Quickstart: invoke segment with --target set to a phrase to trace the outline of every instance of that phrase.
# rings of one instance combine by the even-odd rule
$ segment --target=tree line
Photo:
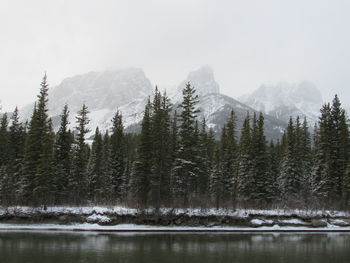
[[[76,127],[70,131],[68,105],[63,106],[58,132],[53,131],[52,122],[48,115],[48,82],[45,74],[30,120],[24,124],[20,122],[17,107],[10,118],[5,114],[0,119],[0,204],[5,205],[48,205],[121,204],[140,208],[181,207],[285,207],[308,208],[335,207],[345,209],[350,205],[350,142],[348,118],[337,95],[333,101],[322,106],[318,123],[311,130],[306,119],[291,118],[281,139],[268,142],[264,134],[264,115],[247,112],[239,138],[236,126],[236,116],[232,109],[221,132],[220,139],[216,139],[214,131],[207,127],[205,119],[199,121],[197,104],[199,99],[190,83],[184,87],[182,103],[175,107],[167,96],[156,88],[145,107],[139,134],[125,133],[122,114],[118,110],[112,120],[112,129],[105,131],[95,130],[92,144],[87,143],[89,111],[83,104],[76,117]]]

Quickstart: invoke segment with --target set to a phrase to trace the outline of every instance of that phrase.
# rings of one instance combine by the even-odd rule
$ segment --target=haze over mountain
[[[115,71],[92,72],[67,78],[59,85],[50,89],[49,94],[49,110],[48,114],[52,117],[55,128],[57,128],[59,123],[59,115],[64,104],[68,104],[71,113],[70,116],[71,128],[75,127],[75,115],[83,103],[87,105],[90,112],[89,116],[91,120],[89,126],[92,134],[94,130],[98,125],[101,130],[108,130],[111,126],[111,120],[117,110],[121,111],[123,115],[124,125],[127,131],[138,131],[140,123],[142,119],[144,107],[147,102],[148,97],[152,95],[154,89],[150,81],[142,70],[137,68],[129,68]],[[200,109],[199,120],[205,119],[208,127],[213,128],[216,132],[220,131],[233,108],[237,117],[237,130],[240,130],[244,118],[248,112],[252,113],[256,111],[251,107],[228,96],[221,94],[219,84],[216,82],[213,71],[209,66],[205,66],[191,72],[180,83],[170,97],[175,109],[181,103],[182,97],[182,90],[188,81],[194,86],[199,96],[199,101],[198,108]],[[267,114],[265,117],[266,137],[271,138],[276,138],[280,136],[286,124],[285,120],[276,118]],[[27,106],[21,110],[22,119],[28,119],[31,115],[33,104]]]
[[[263,85],[250,94],[239,97],[239,100],[253,108],[275,117],[276,118],[283,121],[287,121],[290,116],[297,117],[295,116],[306,117],[311,124],[317,122],[320,110],[323,103],[322,93],[317,89],[315,85],[309,82],[303,82],[297,84],[281,83],[274,85]]]

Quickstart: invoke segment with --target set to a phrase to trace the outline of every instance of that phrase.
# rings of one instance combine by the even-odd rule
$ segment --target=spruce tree
[[[279,150],[280,146],[278,141],[276,145],[272,139],[267,149],[268,155],[268,167],[267,176],[266,180],[268,181],[266,195],[266,201],[271,202],[279,200],[280,196],[279,185],[278,186],[279,166]]]
[[[321,197],[324,199],[328,199],[332,186],[329,180],[330,155],[331,133],[331,107],[329,103],[324,105],[321,109],[321,115],[319,118],[319,123],[318,128],[316,132],[315,151],[315,158],[314,165],[312,169],[312,190],[316,196]]]
[[[171,173],[172,177],[173,193],[175,199],[182,202],[186,207],[192,194],[196,191],[194,183],[197,182],[198,176],[196,163],[197,155],[197,142],[195,139],[195,123],[198,111],[196,106],[198,102],[198,97],[194,88],[188,82],[183,91],[183,100],[179,107],[181,110],[180,117],[179,146],[176,159]]]
[[[209,191],[208,193],[209,188],[210,174],[212,169],[213,161],[213,154],[215,142],[211,129],[207,133],[206,126],[206,122],[204,118],[201,125],[201,132],[200,130],[198,145],[199,143],[199,153],[197,162],[199,167],[199,178],[198,182],[199,186],[199,192],[202,202],[207,202],[209,195]]]
[[[68,186],[70,175],[72,163],[72,158],[71,153],[73,140],[71,132],[68,128],[69,122],[69,112],[68,107],[69,106],[65,105],[62,112],[61,116],[61,120],[59,129],[56,135],[56,139],[54,144],[53,159],[53,188],[55,200],[56,203],[67,201],[67,197],[69,193],[69,189]]]
[[[298,156],[300,148],[299,144],[300,138],[300,131],[301,133],[299,118],[295,126],[292,117],[290,118],[287,129],[286,138],[287,142],[287,146],[282,163],[281,168],[280,178],[279,179],[281,183],[281,191],[284,199],[290,198],[294,199],[299,194],[302,185],[301,162],[300,158]]]
[[[252,196],[253,200],[260,202],[265,201],[270,201],[267,194],[268,190],[268,187],[270,183],[267,179],[268,175],[268,157],[266,147],[266,139],[264,133],[264,118],[261,112],[257,120],[254,113],[253,122],[252,140],[253,154],[253,185]]]
[[[3,166],[7,165],[9,161],[10,145],[9,135],[8,126],[8,118],[7,113],[4,113],[1,118],[0,125],[0,167]]]
[[[89,112],[87,106],[83,104],[76,117],[76,124],[77,122],[76,130],[76,134],[75,138],[73,151],[72,170],[70,174],[69,183],[69,189],[71,196],[71,201],[74,203],[81,203],[85,200],[87,192],[87,183],[86,181],[87,167],[89,156],[89,148],[85,141],[86,134],[90,131],[87,127],[90,121],[88,117]]]
[[[97,127],[95,131],[94,138],[92,145],[88,169],[88,177],[87,182],[88,186],[89,200],[95,203],[101,200],[101,197],[104,191],[103,186],[102,180],[104,179],[103,176],[104,169],[103,164],[104,164],[103,159],[103,139],[98,127]]]
[[[9,200],[8,204],[17,204],[17,189],[19,185],[20,179],[20,173],[22,168],[24,151],[25,145],[25,129],[19,121],[19,115],[18,108],[16,107],[11,118],[12,122],[9,128],[9,142],[10,146],[9,159],[9,163],[6,170],[7,180],[6,184],[8,187],[9,192],[8,193]]]
[[[217,209],[221,206],[222,198],[222,181],[221,160],[220,146],[217,144],[214,151],[212,168],[210,172],[210,176],[209,191],[211,198]]]
[[[224,135],[221,141],[222,155],[222,162],[221,160],[222,167],[222,171],[223,197],[226,201],[230,201],[231,205],[235,205],[237,194],[237,185],[238,181],[237,176],[237,153],[236,130],[236,117],[234,111],[232,110],[229,118],[223,130]]]
[[[301,190],[302,196],[305,202],[308,203],[308,199],[311,197],[312,191],[312,183],[311,172],[313,163],[311,143],[311,137],[306,117],[305,116],[301,129],[301,131],[298,148],[299,157],[301,170],[302,184]]]
[[[349,131],[345,113],[345,110],[341,106],[340,100],[336,94],[332,104],[330,122],[331,120],[331,134],[330,163],[329,180],[332,181],[333,189],[331,199],[338,200],[343,197],[343,187],[344,175],[346,171],[348,161],[349,149]]]
[[[110,147],[110,160],[109,167],[111,187],[110,191],[112,200],[121,201],[125,197],[126,183],[127,185],[125,174],[125,152],[124,129],[123,124],[122,115],[118,110],[112,120],[113,125],[111,130]]]
[[[171,109],[170,101],[164,92],[163,96],[156,87],[155,93],[152,105],[151,127],[152,133],[152,147],[153,151],[152,158],[152,174],[150,182],[150,196],[152,204],[158,209],[162,203],[166,203],[169,201],[170,181],[170,176],[169,176],[172,163],[171,153],[170,116],[169,114]]]
[[[132,173],[131,177],[132,183],[131,187],[133,194],[133,196],[137,203],[141,208],[145,208],[148,204],[149,199],[148,196],[150,185],[151,173],[153,149],[152,144],[152,139],[151,116],[151,103],[149,100],[145,107],[143,118],[141,126],[141,132],[138,146],[137,148],[136,159],[133,164]]]
[[[111,201],[110,198],[110,192],[107,190],[110,189],[111,184],[111,180],[109,170],[110,157],[111,149],[110,142],[110,138],[108,130],[107,130],[103,136],[103,139],[102,144],[103,142],[102,161],[101,168],[102,170],[100,175],[101,179],[101,187],[102,191],[100,194],[99,192],[101,201],[106,202]]]
[[[48,146],[48,137],[51,132],[48,126],[47,106],[48,100],[48,88],[47,77],[45,73],[41,85],[40,92],[38,96],[38,100],[34,107],[33,113],[28,128],[28,133],[26,138],[24,154],[23,167],[19,184],[19,196],[24,203],[40,202],[40,200],[34,200],[34,189],[40,189],[40,187],[46,187],[36,184],[43,182],[37,178],[40,176],[41,171],[38,171],[40,166],[42,166],[47,154],[43,155],[44,151],[49,150],[45,148]]]
[[[238,168],[238,190],[241,201],[246,201],[250,200],[253,189],[253,157],[252,150],[253,152],[252,143],[252,137],[251,132],[250,117],[248,113],[243,123],[239,145]]]
[[[42,139],[42,153],[41,151],[39,162],[34,179],[35,184],[35,188],[33,189],[33,193],[35,201],[40,204],[46,205],[53,201],[52,194],[53,185],[52,162],[53,150],[54,136],[51,119],[48,119],[47,130],[44,135]]]

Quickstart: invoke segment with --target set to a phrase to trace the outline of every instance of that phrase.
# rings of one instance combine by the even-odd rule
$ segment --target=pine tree
[[[324,105],[321,110],[321,115],[319,121],[319,127],[317,131],[316,144],[315,162],[312,173],[313,185],[313,190],[318,196],[322,197],[330,204],[334,202],[339,202],[346,194],[343,193],[344,185],[344,174],[345,176],[349,157],[349,130],[345,112],[342,108],[339,98],[336,95],[331,105],[329,104]]]
[[[348,161],[349,147],[349,131],[346,119],[345,112],[341,105],[340,100],[336,94],[332,103],[331,114],[331,119],[330,117],[332,131],[330,135],[331,135],[330,154],[331,152],[330,161],[330,167],[329,176],[333,186],[331,199],[338,200],[343,197],[343,188],[344,174],[345,174]]]
[[[215,145],[214,135],[212,129],[207,132],[206,127],[206,123],[205,119],[203,119],[199,136],[199,142],[198,140],[199,148],[199,153],[197,162],[199,167],[199,181],[198,179],[199,187],[199,193],[203,201],[206,203],[209,197],[209,188],[210,174],[212,170],[213,160],[213,153]]]
[[[223,190],[223,197],[226,201],[230,201],[234,206],[235,204],[237,192],[237,185],[238,181],[237,176],[237,153],[236,130],[236,117],[234,111],[232,110],[229,118],[223,130],[223,136],[221,142],[222,160],[221,164],[222,168],[221,167],[223,178],[222,177]]]
[[[125,196],[125,188],[127,183],[125,176],[125,152],[124,131],[122,115],[119,111],[117,111],[112,121],[113,125],[112,130],[110,141],[110,160],[109,167],[111,186],[111,196],[112,200],[121,201]]]
[[[264,118],[261,112],[257,120],[254,113],[253,122],[252,138],[253,156],[253,184],[252,199],[259,202],[270,201],[267,194],[268,190],[269,180],[266,180],[268,176],[268,157],[266,147],[266,139],[264,133]]]
[[[103,139],[98,127],[97,127],[95,131],[94,140],[92,144],[91,152],[88,169],[88,178],[87,183],[88,185],[89,199],[95,203],[100,200],[102,195],[104,190],[102,180],[104,179],[103,176],[104,169],[103,164],[104,164],[103,159]]]
[[[9,163],[6,170],[7,180],[6,184],[8,187],[8,193],[7,193],[9,200],[9,204],[17,204],[17,190],[20,178],[20,174],[22,167],[23,159],[25,144],[25,129],[19,121],[19,115],[18,108],[16,107],[11,118],[12,120],[11,126],[9,128],[9,142],[10,146],[9,159]]]
[[[151,201],[157,209],[160,207],[161,203],[165,203],[169,202],[170,180],[169,176],[172,162],[171,156],[170,129],[170,115],[169,115],[171,108],[170,102],[166,94],[162,95],[156,87],[155,93],[152,105],[153,112],[151,118],[152,142],[152,174],[150,182],[150,195]]]
[[[315,160],[312,172],[312,189],[316,196],[328,199],[330,190],[331,190],[331,185],[329,181],[329,174],[330,146],[331,142],[330,139],[331,129],[330,131],[331,113],[331,108],[329,103],[323,106],[321,110],[321,115],[319,119],[319,124],[318,128],[316,132],[315,153]]]
[[[111,180],[109,172],[110,155],[111,151],[110,138],[108,130],[104,133],[102,144],[103,142],[102,161],[102,165],[101,163],[102,170],[100,175],[101,179],[101,187],[102,191],[100,194],[99,192],[101,201],[106,202],[110,201],[110,194],[108,190],[109,188],[110,190]]]
[[[53,182],[52,165],[53,147],[54,139],[54,134],[52,128],[52,123],[50,118],[47,125],[47,130],[44,135],[42,139],[42,151],[40,155],[39,163],[34,177],[35,187],[33,191],[34,198],[37,203],[46,205],[48,202],[52,202],[52,186]]]
[[[302,183],[301,190],[302,196],[305,202],[307,203],[309,198],[311,197],[312,191],[312,182],[311,173],[313,162],[312,158],[311,137],[309,130],[308,123],[306,117],[305,117],[302,125],[298,148],[299,157],[301,170]]]
[[[11,147],[10,148],[10,158],[12,162],[11,166],[15,166],[22,162],[24,152],[25,140],[25,129],[22,123],[19,122],[19,112],[17,107],[16,107],[13,114],[11,118],[12,120],[11,127],[10,125],[9,132],[9,138]],[[17,173],[21,170],[18,166],[16,169],[16,173]]]
[[[222,196],[222,179],[221,162],[220,158],[221,158],[220,148],[218,144],[215,148],[213,157],[213,163],[212,168],[210,174],[210,178],[209,191],[212,199],[217,209],[221,206]]]
[[[198,112],[196,105],[198,102],[198,95],[195,94],[195,89],[188,83],[183,91],[183,100],[179,107],[181,108],[180,121],[181,121],[179,135],[179,146],[175,162],[171,172],[172,176],[173,194],[176,200],[180,201],[182,199],[183,204],[186,206],[189,202],[190,198],[196,191],[196,185],[194,185],[198,178],[196,162],[197,142],[195,139],[195,124]]]
[[[276,145],[272,140],[271,140],[267,150],[268,154],[268,166],[267,177],[266,179],[268,183],[267,186],[266,197],[267,202],[271,202],[279,200],[280,196],[279,185],[278,186],[279,166],[279,147],[280,149],[279,140]]]
[[[350,206],[350,162],[349,160],[347,167],[347,168],[344,175],[344,184],[343,188],[344,200],[344,204],[348,206],[349,204]]]
[[[43,164],[43,153],[46,146],[48,133],[51,132],[48,126],[47,106],[48,100],[48,89],[47,76],[45,74],[41,83],[41,87],[37,102],[34,107],[33,113],[28,128],[28,133],[26,137],[24,156],[23,167],[19,184],[19,190],[18,192],[19,196],[24,203],[32,203],[34,200],[34,190],[39,188],[42,186],[35,184],[41,182],[40,180],[36,180],[39,166]],[[39,199],[34,201],[40,201]]]
[[[65,105],[62,112],[61,116],[61,120],[59,129],[56,135],[56,139],[54,143],[53,160],[53,187],[55,202],[60,203],[67,200],[68,193],[68,181],[70,177],[71,168],[72,162],[72,158],[71,154],[73,139],[71,132],[68,128],[69,122],[69,112],[68,107],[69,106]]]
[[[8,118],[7,113],[4,113],[1,118],[0,125],[0,167],[3,166],[7,165],[9,161],[10,146],[9,139],[8,122]]]
[[[299,118],[295,126],[291,116],[289,122],[287,129],[286,139],[287,141],[287,146],[282,163],[281,168],[280,178],[279,179],[281,183],[281,191],[284,199],[291,198],[295,199],[295,198],[299,193],[301,189],[302,184],[302,180],[301,161],[299,157],[300,143],[300,131],[301,133]]]
[[[139,143],[137,148],[136,159],[133,164],[131,179],[133,184],[131,186],[133,194],[137,204],[143,208],[148,205],[148,197],[151,174],[152,160],[151,162],[153,152],[152,151],[153,148],[152,143],[151,113],[151,104],[149,100],[145,107],[144,114],[141,126],[141,131]]]
[[[245,201],[250,200],[253,189],[253,168],[252,161],[253,163],[252,144],[252,137],[251,132],[250,117],[248,113],[242,127],[240,140],[239,143],[238,171],[238,189],[239,195],[241,200]]]
[[[9,162],[10,145],[9,141],[8,122],[8,118],[6,112],[2,117],[0,123],[0,202],[4,204],[8,204],[10,202],[11,198],[11,192],[12,188],[11,181],[11,176],[8,171],[7,165]]]
[[[89,112],[87,107],[84,103],[82,107],[78,112],[78,114],[76,117],[77,126],[76,127],[76,134],[74,144],[73,152],[72,169],[68,183],[71,196],[71,201],[74,203],[81,203],[85,200],[87,187],[86,182],[87,167],[89,156],[89,147],[85,142],[85,138],[86,134],[90,131],[87,127],[90,121],[88,117]]]

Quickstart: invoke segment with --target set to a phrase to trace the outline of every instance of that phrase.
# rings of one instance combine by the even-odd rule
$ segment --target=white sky
[[[272,84],[282,81],[293,83],[308,80],[316,84],[321,90],[325,99],[329,100],[335,93],[339,94],[343,103],[350,105],[350,4],[348,0],[175,0],[127,0],[123,1],[111,0],[29,0],[0,0],[0,96],[4,110],[11,110],[17,105],[22,106],[33,101],[37,93],[43,72],[47,71],[51,86],[57,85],[65,77],[87,72],[130,67],[142,67],[152,83],[164,87],[176,85],[182,81],[188,73],[204,64],[211,65],[223,93],[236,97],[253,90],[263,84]]]

